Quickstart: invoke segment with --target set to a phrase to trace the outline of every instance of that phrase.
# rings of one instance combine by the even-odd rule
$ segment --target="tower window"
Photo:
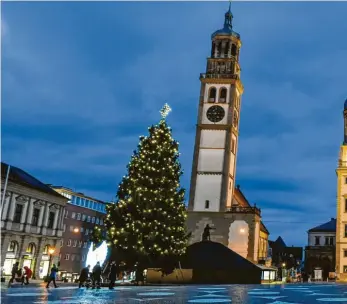
[[[229,189],[231,189],[231,180],[229,183]]]
[[[217,51],[217,57],[221,57],[222,50],[222,46],[221,41],[219,44],[218,42]]]
[[[213,41],[211,51],[211,56],[213,59],[214,55],[215,49],[215,44]]]
[[[236,56],[237,52],[237,48],[235,44],[232,44],[231,50],[231,54],[232,56]]]
[[[320,245],[320,236],[315,236],[315,245],[318,246]]]
[[[345,228],[344,237],[347,237],[347,224],[345,224]]]
[[[216,98],[216,88],[212,87],[209,92],[209,95],[208,102],[215,102]]]
[[[345,212],[347,212],[347,199],[345,199]]]
[[[347,184],[347,177],[345,177],[345,184]]]
[[[227,89],[225,88],[221,88],[220,91],[219,98],[219,102],[224,103],[226,102],[227,94]]]
[[[225,47],[224,50],[224,57],[228,57],[229,46],[229,42],[228,42],[223,46]]]
[[[205,203],[205,209],[209,209],[209,202],[210,204],[209,200],[206,200]]]

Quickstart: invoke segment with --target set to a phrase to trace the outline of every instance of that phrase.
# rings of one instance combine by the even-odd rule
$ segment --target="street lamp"
[[[241,234],[245,233],[245,229],[243,228],[242,228],[240,229],[240,233],[243,233]]]
[[[284,262],[282,265],[282,282],[283,280],[286,276],[286,268],[285,270],[286,265]]]
[[[78,233],[79,231],[79,230],[76,226],[73,231],[74,233]]]

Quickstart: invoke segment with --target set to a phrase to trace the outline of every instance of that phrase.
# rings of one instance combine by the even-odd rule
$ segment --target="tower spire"
[[[227,12],[225,14],[224,28],[227,29],[232,29],[232,22],[233,16],[231,12],[231,0],[229,0],[229,8]]]

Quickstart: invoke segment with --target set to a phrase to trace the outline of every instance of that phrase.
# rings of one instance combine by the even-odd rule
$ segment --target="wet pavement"
[[[165,303],[169,304],[174,303],[230,303],[237,304],[246,303],[263,304],[318,303],[347,303],[347,285],[331,283],[333,284],[301,284],[273,285],[202,285],[172,286],[128,286],[116,287],[114,291],[104,288],[97,290],[93,290],[79,289],[75,286],[71,286],[61,285],[58,289],[51,288],[47,290],[41,286],[24,286],[16,285],[9,289],[3,286],[1,289],[1,303],[7,304],[11,303],[52,304],[81,304],[98,303],[102,304],[111,303],[139,303],[143,304],[148,303],[154,304],[159,303]]]

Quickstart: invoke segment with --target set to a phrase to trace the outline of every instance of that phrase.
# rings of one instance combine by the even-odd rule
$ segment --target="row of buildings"
[[[59,265],[60,277],[72,281],[78,277],[80,270],[85,264],[86,258],[90,245],[90,235],[95,226],[103,226],[106,213],[106,203],[65,187],[46,184],[19,168],[1,163],[2,190],[1,195],[1,261],[2,275],[10,275],[12,267],[15,262],[19,262],[21,267],[27,266],[32,269],[35,278],[40,279],[46,276],[52,263]],[[257,251],[254,258],[260,265],[264,265],[280,267],[284,263],[288,269],[292,266],[290,261],[295,260],[294,264],[301,262],[302,258],[302,247],[287,247],[280,237],[274,242],[269,241],[269,232],[262,221],[260,222]],[[238,185],[235,189],[235,198],[241,208],[250,209],[257,207],[250,205]],[[248,252],[240,248],[235,248],[239,254],[247,258]],[[245,235],[248,239],[248,233],[242,230],[241,237]]]
[[[72,280],[77,277],[84,263],[90,245],[89,236],[95,226],[103,226],[106,212],[106,203],[65,187],[49,185],[42,182],[19,168],[1,163],[1,264],[2,275],[9,275],[15,262],[19,261],[20,267],[29,266],[33,271],[34,277],[38,279],[46,276],[52,263],[59,264],[60,277]]]

